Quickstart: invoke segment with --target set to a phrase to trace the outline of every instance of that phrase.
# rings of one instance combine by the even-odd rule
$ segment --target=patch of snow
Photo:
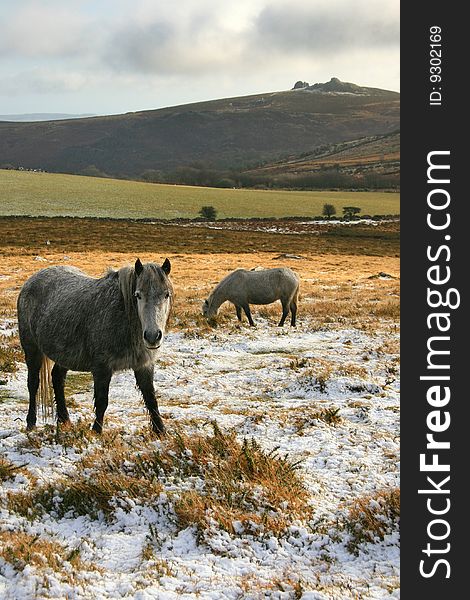
[[[239,521],[234,523],[234,536],[212,524],[201,539],[193,527],[180,530],[176,525],[169,494],[186,489],[183,481],[165,489],[152,507],[132,500],[125,507],[117,505],[112,521],[70,515],[60,518],[50,514],[30,522],[5,508],[6,494],[27,490],[32,481],[20,473],[8,481],[0,493],[0,531],[16,530],[54,538],[71,551],[79,548],[81,559],[96,566],[98,570],[78,573],[73,585],[49,569],[44,589],[44,572],[29,564],[20,572],[0,558],[0,595],[21,600],[33,597],[66,598],[192,599],[294,598],[297,581],[304,600],[399,598],[399,541],[397,532],[386,536],[382,542],[361,545],[358,557],[347,551],[347,534],[333,527],[352,499],[373,493],[381,488],[399,486],[399,381],[388,382],[386,365],[397,356],[376,351],[392,334],[377,332],[371,335],[355,329],[312,331],[307,321],[296,328],[280,329],[260,318],[256,328],[244,327],[229,331],[221,328],[199,338],[169,332],[156,364],[155,382],[161,414],[170,428],[173,421],[189,431],[206,431],[207,423],[215,419],[222,430],[235,430],[240,440],[252,437],[264,448],[300,461],[301,475],[312,497],[313,519],[292,525],[285,537],[251,535]],[[24,364],[6,384],[0,416],[0,447],[3,455],[17,466],[26,465],[29,473],[44,483],[74,475],[74,465],[98,444],[80,450],[53,443],[36,448],[30,446],[23,427],[27,409],[27,374]],[[133,432],[147,422],[132,372],[122,372],[113,377],[105,426],[132,441]],[[92,421],[93,392],[75,395],[71,418]],[[314,416],[323,408],[339,409],[340,422],[333,426]],[[331,372],[323,390],[314,379],[322,364],[329,364]],[[363,376],[346,374],[351,363],[362,369]],[[150,541],[154,557],[145,561],[142,552]],[[8,331],[13,325],[7,322],[1,331]]]

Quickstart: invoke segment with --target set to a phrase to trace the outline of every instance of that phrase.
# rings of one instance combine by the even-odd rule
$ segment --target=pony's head
[[[150,350],[155,350],[159,348],[163,340],[169,315],[173,300],[173,288],[169,276],[171,265],[169,260],[165,259],[161,267],[151,263],[143,265],[138,258],[134,268],[136,276],[134,295],[136,299],[137,309],[141,324],[144,345]]]
[[[217,310],[214,310],[213,306],[212,305],[211,299],[210,295],[209,298],[205,300],[202,306],[202,315],[208,319],[214,319],[217,314]]]
[[[217,322],[216,317],[219,309],[215,307],[212,301],[212,296],[210,295],[204,302],[202,306],[202,312],[203,316],[207,319],[208,323],[211,327],[217,327]]]

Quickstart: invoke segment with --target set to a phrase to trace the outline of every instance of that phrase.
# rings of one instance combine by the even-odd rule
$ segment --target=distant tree
[[[208,220],[216,220],[217,214],[217,210],[212,206],[203,206],[200,210],[198,214],[202,217]]]
[[[326,218],[330,218],[337,213],[335,206],[333,204],[325,203],[323,207],[322,215],[328,217]]]
[[[361,211],[361,209],[362,208],[349,206],[350,207],[343,207],[343,214],[344,218],[349,218],[347,219],[353,218],[358,215]]]

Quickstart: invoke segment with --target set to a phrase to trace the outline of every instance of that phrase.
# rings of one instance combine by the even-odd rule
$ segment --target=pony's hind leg
[[[249,304],[247,304],[243,306],[243,309],[248,319],[250,326],[254,326],[255,324],[252,318],[251,312],[250,309]]]
[[[242,320],[242,310],[240,306],[236,305],[235,304],[237,319],[241,322]]]
[[[283,326],[286,319],[288,315],[289,311],[289,304],[282,301],[282,316],[278,326],[281,327]]]
[[[29,395],[29,408],[26,421],[27,423],[27,430],[29,431],[35,428],[37,419],[37,405],[36,401],[39,384],[40,370],[42,362],[43,356],[38,348],[25,349],[25,356],[28,372],[27,382]]]
[[[165,432],[165,428],[159,412],[153,381],[154,369],[152,365],[151,367],[140,369],[134,371],[137,384],[141,392],[147,409],[149,413],[153,431],[159,435],[164,434]]]
[[[69,415],[66,407],[64,391],[64,386],[67,373],[67,369],[55,364],[52,370],[52,380],[57,410],[57,421],[61,423],[70,423]]]
[[[112,371],[107,368],[104,368],[93,371],[94,387],[94,396],[95,420],[92,429],[97,433],[102,433],[104,415],[108,405],[109,386],[111,381]]]
[[[290,305],[291,317],[291,326],[295,327],[296,325],[297,304],[296,300],[292,300]]]
[[[299,287],[297,287],[297,288],[294,292],[294,293],[289,302],[291,315],[291,326],[295,327],[296,325],[297,305],[299,297]]]

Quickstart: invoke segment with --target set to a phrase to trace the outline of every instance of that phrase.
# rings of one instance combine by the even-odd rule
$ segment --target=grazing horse
[[[152,263],[142,264],[138,258],[134,267],[124,267],[117,271],[111,269],[103,278],[93,279],[74,267],[60,266],[48,267],[36,273],[25,282],[18,297],[18,321],[20,341],[24,351],[28,370],[29,409],[27,416],[27,430],[33,429],[36,424],[36,399],[41,378],[41,388],[48,378],[43,373],[54,363],[51,375],[55,399],[58,423],[70,423],[64,395],[64,384],[68,370],[92,372],[94,382],[94,399],[95,419],[92,430],[100,434],[102,430],[104,414],[107,408],[110,380],[114,372],[133,368],[136,381],[148,410],[153,430],[159,434],[165,431],[157,404],[153,382],[155,353],[162,343],[172,303],[173,289],[169,276],[171,265],[167,258],[161,267]]]
[[[214,319],[221,304],[226,301],[232,302],[235,306],[238,320],[242,320],[242,308],[245,313],[251,326],[255,325],[250,310],[249,304],[264,305],[280,300],[282,304],[282,317],[278,326],[283,326],[290,309],[291,315],[291,325],[295,327],[296,321],[297,306],[299,287],[299,278],[290,268],[274,268],[251,271],[240,269],[233,271],[222,280],[214,289],[204,303],[202,311],[204,316],[209,319]]]

